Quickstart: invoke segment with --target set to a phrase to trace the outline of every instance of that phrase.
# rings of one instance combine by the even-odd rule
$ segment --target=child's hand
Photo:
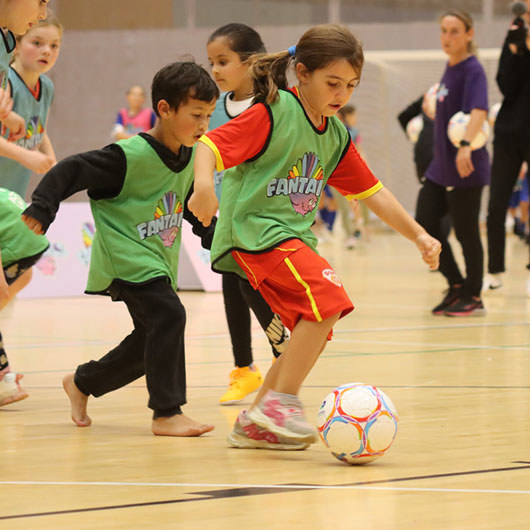
[[[9,135],[7,141],[14,142],[25,136],[26,132],[26,125],[24,119],[20,116],[14,112],[10,112],[6,119],[2,121],[2,126],[1,131],[2,136],[5,135],[6,131],[9,130]]]
[[[36,173],[45,173],[54,166],[56,162],[54,158],[39,151],[32,151],[28,150],[26,154],[24,155],[24,159],[20,161],[24,166]]]
[[[22,214],[21,218],[24,223],[28,226],[28,228],[38,235],[44,234],[41,223],[35,219],[24,214]]]
[[[428,264],[430,269],[434,270],[438,269],[439,263],[439,256],[441,252],[441,246],[440,242],[426,233],[425,233],[417,237],[416,244],[421,253],[423,260]]]
[[[211,221],[218,209],[218,201],[212,186],[212,189],[207,189],[203,191],[199,191],[195,189],[188,202],[188,208],[206,228],[211,224]]]
[[[0,121],[4,122],[4,121],[9,115],[13,107],[13,101],[8,92],[0,87]],[[2,127],[3,129],[3,122]]]

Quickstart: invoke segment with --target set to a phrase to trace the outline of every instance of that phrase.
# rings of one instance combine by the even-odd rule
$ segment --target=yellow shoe
[[[250,367],[236,367],[230,374],[230,379],[229,388],[220,399],[220,405],[228,405],[241,402],[247,395],[255,391],[261,386],[263,379],[258,367],[254,366],[254,370],[251,370]]]

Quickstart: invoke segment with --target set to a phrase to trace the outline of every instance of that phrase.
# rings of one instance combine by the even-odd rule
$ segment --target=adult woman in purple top
[[[488,114],[487,80],[484,70],[475,55],[473,21],[467,13],[459,11],[450,11],[440,18],[442,50],[447,54],[449,59],[438,90],[434,130],[434,157],[425,175],[426,179],[418,197],[417,220],[431,235],[441,240],[440,270],[448,282],[449,288],[443,300],[432,311],[435,315],[462,316],[485,314],[485,310],[480,295],[482,284],[484,255],[479,232],[479,218],[482,190],[489,183],[490,173],[489,157],[485,147],[471,151],[470,143],[481,128]],[[455,260],[451,247],[441,228],[441,219],[448,212],[451,217],[456,236],[461,245],[465,259],[466,273],[464,278]],[[448,138],[447,128],[450,118],[459,111],[470,114],[470,120],[459,148],[455,147]]]

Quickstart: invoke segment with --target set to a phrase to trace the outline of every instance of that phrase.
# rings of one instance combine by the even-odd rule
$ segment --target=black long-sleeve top
[[[398,121],[405,132],[408,123],[415,117],[421,114],[423,118],[423,127],[418,137],[418,139],[414,147],[414,160],[418,176],[421,181],[433,158],[434,134],[434,122],[422,111],[423,95],[422,95],[401,112],[398,116]]]
[[[495,141],[517,141],[530,142],[530,52],[527,48],[522,55],[514,54],[510,51],[508,43],[505,41],[499,62],[496,80],[504,99],[496,120],[494,129],[495,135]]]
[[[111,144],[101,149],[77,154],[66,158],[53,167],[43,178],[32,195],[32,203],[23,213],[40,222],[45,233],[53,221],[59,208],[60,202],[77,192],[87,190],[89,197],[93,200],[110,199],[118,196],[122,189],[127,171],[127,162],[123,150],[116,144]],[[192,149],[182,145],[178,155],[146,133],[139,133],[151,145],[161,159],[169,169],[177,173],[183,170],[191,160]],[[193,189],[193,185],[184,202],[183,216],[192,226],[192,231],[201,238],[202,246],[208,249],[211,247],[216,220],[207,228],[186,208]]]

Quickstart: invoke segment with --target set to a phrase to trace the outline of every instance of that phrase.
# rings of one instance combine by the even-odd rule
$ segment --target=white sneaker
[[[497,273],[495,274],[487,274],[483,281],[483,285],[482,290],[484,291],[500,289],[503,285],[502,277],[502,273]]]
[[[16,374],[8,371],[0,381],[0,407],[6,405],[22,400],[28,397],[27,392],[20,386],[19,381],[23,378],[22,374]]]

